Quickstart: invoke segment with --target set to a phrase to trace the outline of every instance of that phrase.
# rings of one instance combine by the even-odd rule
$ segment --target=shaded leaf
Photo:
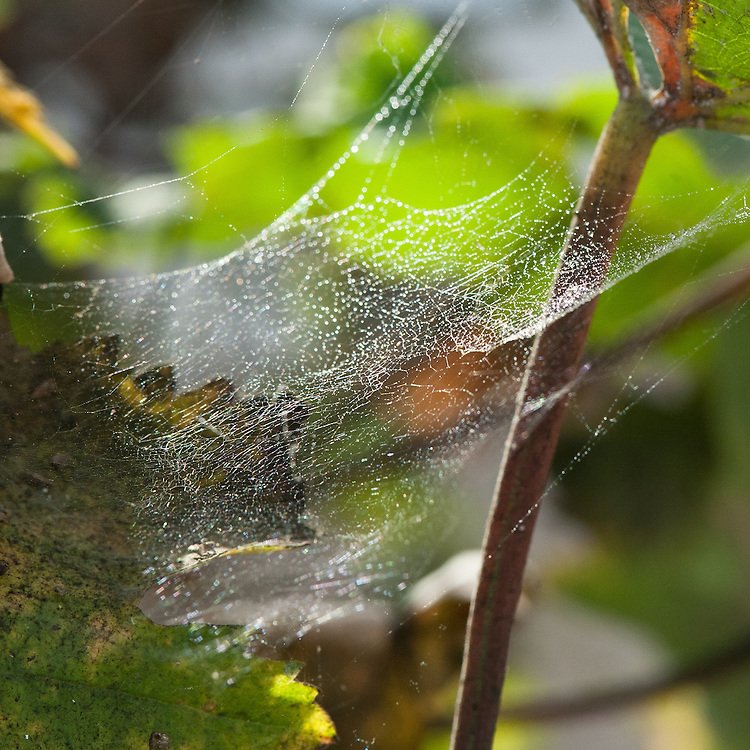
[[[0,677],[0,747],[16,747],[28,739],[37,748],[145,748],[154,732],[168,736],[172,749],[314,748],[332,741],[335,732],[329,718],[315,702],[317,689],[294,680],[300,665],[245,657],[237,630],[156,626],[142,616],[133,603],[143,585],[144,554],[133,541],[134,517],[130,499],[148,491],[148,476],[135,459],[111,457],[107,420],[85,408],[92,394],[78,384],[81,364],[71,350],[59,346],[33,356],[17,348],[5,330],[0,337],[0,432],[5,439],[0,450]]]

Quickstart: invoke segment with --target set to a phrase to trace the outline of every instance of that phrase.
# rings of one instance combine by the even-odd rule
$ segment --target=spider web
[[[563,194],[549,186],[562,172],[542,155],[514,180],[476,201],[429,211],[389,197],[388,189],[434,73],[467,17],[462,7],[448,21],[345,152],[309,191],[265,230],[226,257],[193,268],[141,278],[40,285],[15,284],[7,290],[8,308],[44,341],[46,330],[61,331],[79,347],[101,401],[76,408],[109,411],[119,445],[136,456],[153,478],[149,494],[125,499],[137,508],[137,535],[143,536],[157,585],[142,606],[162,622],[241,623],[258,634],[298,633],[374,599],[394,600],[426,569],[435,540],[449,535],[459,514],[473,511],[450,481],[477,445],[506,431],[532,336],[549,324],[659,257],[694,243],[717,226],[745,219],[736,197],[720,203],[705,222],[667,237],[650,237],[630,228],[601,288],[580,288],[551,307],[547,300],[577,192],[571,184]],[[343,210],[329,195],[343,185],[356,185]],[[180,180],[200,187],[201,170]],[[362,164],[377,165],[361,181]],[[542,411],[556,394],[535,406]]]

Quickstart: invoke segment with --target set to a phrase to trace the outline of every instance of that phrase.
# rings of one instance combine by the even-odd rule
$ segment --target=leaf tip
[[[42,105],[33,93],[16,83],[12,76],[4,66],[0,65],[0,117],[24,133],[44,147],[63,164],[71,169],[79,165],[79,155],[72,146],[44,120]]]

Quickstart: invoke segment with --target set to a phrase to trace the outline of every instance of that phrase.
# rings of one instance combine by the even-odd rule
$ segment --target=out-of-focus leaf
[[[133,606],[143,582],[144,557],[133,540],[133,513],[130,499],[146,494],[149,485],[136,459],[111,459],[107,421],[81,407],[91,395],[76,383],[81,359],[63,346],[32,356],[16,347],[4,327],[0,340],[0,430],[4,437],[0,454],[0,644],[0,747],[32,746],[46,750],[74,747],[108,750],[147,747],[153,732],[163,733],[180,750],[259,748],[315,748],[330,742],[335,734],[329,718],[316,703],[316,688],[295,681],[298,664],[246,658],[235,633],[153,625]]]
[[[564,574],[563,586],[571,593],[616,615],[637,621],[651,629],[678,654],[686,660],[694,658],[698,649],[710,650],[735,635],[743,624],[737,622],[737,613],[744,608],[741,591],[741,551],[726,544],[726,538],[714,528],[709,528],[704,521],[671,540],[660,543],[635,544],[625,535],[610,538],[610,542],[581,567]]]
[[[713,522],[704,522],[662,544],[632,545],[622,537],[612,539],[578,569],[564,574],[563,587],[570,593],[610,613],[646,627],[660,638],[682,663],[690,663],[701,655],[714,653],[743,632],[747,609],[745,599],[742,542],[729,543],[726,533]],[[705,688],[712,726],[719,738],[720,747],[730,750],[744,750],[750,730],[750,715],[740,707],[746,706],[750,695],[750,678],[745,670],[731,679],[708,684]]]
[[[44,120],[41,104],[31,92],[20,86],[15,82],[6,68],[0,64],[0,117],[19,129],[38,142],[48,150],[61,162],[69,167],[75,167],[78,163],[78,157],[73,147],[52,128]]]
[[[169,148],[178,173],[200,172],[200,193],[194,193],[189,217],[184,228],[191,241],[214,245],[219,253],[225,252],[232,242],[236,246],[242,239],[237,235],[251,236],[270,223],[285,209],[308,190],[347,146],[350,139],[349,132],[342,141],[334,131],[323,137],[307,137],[291,124],[256,117],[241,122],[196,124],[180,130],[172,136]]]
[[[347,25],[337,35],[332,56],[324,55],[315,73],[312,85],[302,88],[295,108],[301,125],[308,130],[369,118],[382,100],[403,78],[420,58],[432,40],[434,31],[426,21],[402,9],[392,9],[384,13],[359,19]],[[438,87],[454,79],[450,61],[444,61],[436,71]]]
[[[89,206],[81,205],[82,193],[79,185],[68,181],[58,174],[50,173],[41,173],[27,185],[24,196],[33,212],[53,212],[44,232],[39,237],[39,242],[47,257],[57,265],[80,265],[103,259],[112,251],[106,226],[101,226],[106,220],[96,203]]]
[[[428,266],[457,276],[474,274],[477,260],[483,264],[495,257],[500,258],[508,251],[503,242],[507,236],[536,238],[555,229],[551,220],[539,219],[540,202],[549,207],[560,204],[570,191],[569,177],[570,145],[558,114],[497,96],[485,98],[469,87],[454,89],[427,111],[429,130],[418,120],[404,144],[398,146],[398,158],[393,160],[370,143],[361,145],[320,194],[330,212],[349,207],[360,198],[361,185],[367,183],[369,196],[384,194],[407,207],[392,206],[388,215],[368,216],[368,231],[374,235],[383,228],[377,221],[396,221],[413,206],[430,210],[454,207],[486,196],[523,175],[516,190],[508,190],[508,201],[497,201],[492,221],[508,232],[499,231],[498,247],[485,247],[483,256],[478,259],[474,245],[465,248],[465,255],[441,241],[440,223],[419,221],[420,244],[409,251],[410,260],[418,262],[421,251]],[[200,172],[200,194],[190,210],[191,221],[184,226],[192,241],[219,243],[237,240],[236,236],[228,236],[228,224],[247,236],[261,230],[310,187],[345,152],[356,132],[347,128],[336,128],[324,134],[310,136],[294,121],[283,123],[256,119],[245,123],[194,125],[175,134],[170,149],[179,172]],[[404,258],[379,256],[379,263],[402,263]],[[377,242],[370,248],[351,248],[365,253],[377,251]],[[362,213],[356,213],[351,220],[362,224]],[[391,226],[389,237],[396,239]]]
[[[718,339],[715,365],[711,374],[713,392],[711,417],[725,486],[720,489],[736,498],[739,508],[747,508],[747,489],[750,484],[750,465],[747,459],[747,447],[750,443],[750,400],[748,396],[748,385],[750,381],[750,359],[747,355],[750,342],[750,319],[745,315],[740,315]],[[750,523],[750,517],[745,510],[742,514],[745,524]]]

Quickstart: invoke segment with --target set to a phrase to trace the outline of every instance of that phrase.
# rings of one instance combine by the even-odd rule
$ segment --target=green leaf
[[[148,477],[135,460],[110,457],[107,419],[80,406],[93,396],[78,385],[81,363],[73,348],[60,346],[33,356],[17,348],[0,317],[0,431],[4,437],[0,475],[0,713],[0,747],[24,746],[54,750],[67,747],[108,750],[148,747],[152,733],[165,734],[172,749],[315,748],[333,741],[334,729],[329,717],[315,702],[317,689],[294,680],[300,665],[245,657],[237,630],[155,625],[141,615],[134,603],[143,585],[144,556],[133,542],[134,518],[130,500],[148,491]]]
[[[749,0],[724,0],[714,3],[697,0],[629,0],[628,4],[646,31],[662,75],[661,99],[666,117],[674,122],[694,126],[706,126],[746,133],[750,131],[750,9]]]
[[[331,58],[323,59],[316,73],[314,86],[302,88],[296,110],[301,124],[312,128],[350,121],[368,120],[383,99],[418,61],[433,39],[434,31],[423,19],[403,9],[390,9],[386,12],[355,20],[344,27],[337,33]],[[431,90],[436,91],[455,79],[450,61],[446,59],[436,71],[437,85]]]

